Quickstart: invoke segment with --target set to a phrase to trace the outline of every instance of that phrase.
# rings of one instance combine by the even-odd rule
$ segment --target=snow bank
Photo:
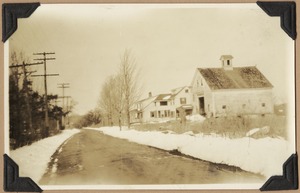
[[[33,181],[38,182],[42,177],[47,168],[48,163],[51,157],[62,143],[69,138],[80,131],[79,129],[72,129],[68,130],[64,130],[61,134],[40,140],[28,146],[26,146],[10,151],[9,155],[19,166],[20,177],[30,177]]]
[[[261,128],[256,128],[252,129],[248,132],[246,134],[247,137],[254,136],[252,135],[258,134],[265,135],[269,133],[270,129],[270,128],[269,126],[265,126]]]
[[[193,122],[203,122],[206,118],[200,115],[189,115],[185,117],[187,118],[186,119]]]
[[[187,132],[183,134],[163,133],[158,131],[144,132],[133,130],[124,130],[120,131],[118,127],[104,127],[100,128],[89,128],[96,130],[101,131],[105,134],[124,139],[141,144],[147,145],[166,150],[172,150],[176,149],[182,153],[188,155],[204,160],[216,163],[220,163],[239,167],[244,170],[261,174],[267,177],[274,175],[282,175],[282,165],[290,155],[288,142],[282,139],[271,138],[269,137],[259,139],[255,139],[247,137],[236,139],[227,138],[214,135],[192,134]]]

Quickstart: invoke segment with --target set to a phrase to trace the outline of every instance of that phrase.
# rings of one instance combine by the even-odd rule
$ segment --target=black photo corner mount
[[[2,41],[3,43],[16,31],[18,26],[17,23],[18,18],[28,18],[40,5],[40,3],[5,3],[3,4],[2,5]]]
[[[295,40],[297,35],[296,28],[296,3],[292,1],[280,2],[269,2],[257,1],[257,5],[263,10],[270,16],[280,16],[281,26],[282,29],[294,40]]]
[[[260,189],[262,191],[281,190],[294,190],[298,189],[298,161],[297,154],[292,154],[283,165],[283,175],[281,176],[271,176]]]
[[[41,192],[43,191],[31,178],[27,177],[19,177],[19,168],[17,164],[6,154],[3,155],[4,159],[4,174],[3,178],[4,182],[4,191],[9,192]]]

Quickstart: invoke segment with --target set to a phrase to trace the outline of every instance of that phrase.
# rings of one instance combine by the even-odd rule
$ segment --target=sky
[[[273,85],[274,97],[276,101],[285,102],[290,100],[293,87],[294,42],[280,27],[280,17],[270,17],[255,4],[205,4],[175,4],[171,5],[139,4],[82,4],[78,5],[64,4],[42,4],[29,18],[18,19],[18,30],[9,38],[9,51],[23,52],[32,63],[35,57],[32,53],[41,52],[55,52],[55,60],[47,62],[47,73],[59,73],[58,77],[48,77],[48,93],[62,95],[62,89],[57,88],[59,83],[69,83],[71,88],[65,89],[65,96],[71,96],[77,104],[74,109],[74,113],[83,114],[96,107],[102,86],[107,77],[116,74],[121,57],[126,49],[131,49],[131,56],[135,58],[140,75],[138,81],[142,86],[143,98],[150,92],[154,95],[162,93],[168,93],[171,89],[191,84],[196,68],[221,67],[220,56],[229,54],[233,56],[233,66],[256,66],[267,78]],[[34,88],[43,92],[43,78],[34,78]],[[35,74],[41,74],[43,66],[36,66],[31,69],[39,71]]]

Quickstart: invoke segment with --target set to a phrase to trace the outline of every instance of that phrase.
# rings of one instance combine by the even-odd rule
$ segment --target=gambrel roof
[[[198,70],[205,80],[210,88],[213,90],[224,89],[234,89],[257,88],[270,88],[274,87],[272,85],[260,71],[254,66],[251,66],[247,67],[234,67],[233,70],[226,70],[223,68],[198,68]]]

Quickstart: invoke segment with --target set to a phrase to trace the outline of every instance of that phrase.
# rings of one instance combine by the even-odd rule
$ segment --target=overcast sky
[[[61,95],[62,90],[56,87],[58,83],[70,83],[70,88],[65,90],[65,95],[71,96],[78,103],[75,109],[76,113],[83,114],[92,109],[96,106],[102,84],[109,75],[115,74],[120,63],[120,57],[126,48],[130,49],[136,60],[141,73],[140,81],[143,85],[144,97],[150,91],[154,94],[167,93],[170,89],[190,84],[197,67],[221,67],[220,56],[224,54],[230,54],[234,57],[233,66],[256,66],[269,80],[274,86],[274,94],[277,100],[286,102],[290,93],[288,89],[293,87],[293,68],[286,68],[293,65],[293,50],[294,42],[280,27],[280,17],[269,17],[255,4],[225,5],[212,5],[200,6],[195,4],[185,5],[110,5],[42,5],[28,18],[18,20],[18,30],[9,38],[10,50],[22,51],[33,61],[33,52],[55,52],[56,61],[49,61],[47,67],[48,73],[60,73],[59,77],[48,77],[48,93]],[[42,78],[34,78],[34,87],[43,91],[43,85]],[[42,66],[31,68],[41,70]]]

